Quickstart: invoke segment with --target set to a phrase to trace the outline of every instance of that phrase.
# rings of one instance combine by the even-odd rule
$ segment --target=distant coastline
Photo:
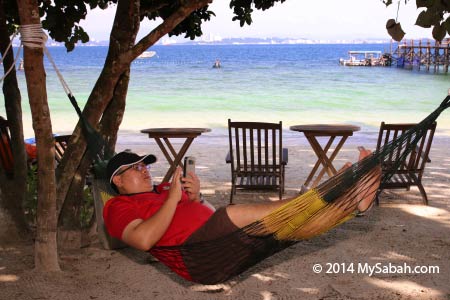
[[[324,39],[290,38],[269,37],[267,38],[223,38],[212,36],[204,36],[197,40],[191,41],[191,40],[171,38],[163,38],[155,45],[169,45],[173,46],[180,45],[271,45],[284,45],[307,44],[385,44],[390,43],[390,39],[338,39],[334,40]],[[92,40],[86,43],[78,43],[77,47],[108,46],[110,42],[107,40]],[[49,39],[47,43],[47,47],[63,47],[64,43],[57,42],[53,40]],[[19,46],[19,42],[14,42],[13,46]]]

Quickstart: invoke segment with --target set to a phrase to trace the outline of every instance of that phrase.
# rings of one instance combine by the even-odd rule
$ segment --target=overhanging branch
[[[140,40],[131,50],[131,57],[126,57],[133,60],[148,48],[156,43],[157,41],[170,32],[188,16],[194,11],[210,4],[214,0],[199,0],[195,1],[183,1],[184,3],[173,13],[147,35]]]

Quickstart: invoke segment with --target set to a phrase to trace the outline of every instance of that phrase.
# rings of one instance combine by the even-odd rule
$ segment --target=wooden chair
[[[381,183],[379,190],[377,194],[376,203],[379,204],[379,195],[383,189],[394,189],[403,188],[409,190],[411,186],[417,186],[421,194],[424,204],[427,205],[428,201],[427,195],[422,184],[422,178],[426,163],[431,161],[429,158],[429,152],[431,147],[434,134],[436,127],[436,121],[427,129],[427,133],[418,141],[417,145],[406,158],[406,160],[397,167],[392,177],[385,182]],[[417,124],[387,124],[382,121],[380,128],[377,146],[377,150],[378,150],[404,132]],[[402,151],[398,151],[388,156],[382,163],[382,169],[383,173],[393,168]],[[402,150],[409,146],[411,141],[407,141]]]
[[[11,144],[10,134],[9,129],[9,124],[7,120],[0,116],[0,159],[1,165],[3,169],[8,177],[12,177],[14,172],[14,161],[12,153]]]
[[[282,147],[282,122],[276,123],[246,122],[231,122],[230,118],[228,121],[229,137],[229,145],[230,149],[225,161],[231,164],[231,180],[232,186],[230,198],[231,205],[237,189],[275,189],[279,191],[279,196],[280,200],[284,191],[285,166],[288,161],[288,149]]]
[[[14,167],[14,163],[11,146],[11,142],[9,129],[9,125],[7,120],[0,116],[0,161],[3,168],[8,176],[12,176]],[[55,159],[58,165],[61,160],[67,147],[71,135],[61,135],[59,136],[55,136]],[[30,164],[34,163],[33,161],[29,161]]]
[[[61,161],[65,151],[67,148],[69,140],[71,136],[72,135],[60,135],[54,137],[55,141],[55,159],[58,165]]]

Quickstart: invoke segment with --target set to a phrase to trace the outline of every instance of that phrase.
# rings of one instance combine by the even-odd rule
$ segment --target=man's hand
[[[170,184],[169,194],[167,200],[172,199],[174,199],[171,201],[175,201],[176,198],[177,204],[181,199],[182,194],[181,189],[182,187],[180,177],[181,179],[181,168],[177,167],[172,178],[172,180]]]
[[[188,172],[187,177],[183,177],[182,179],[183,183],[183,187],[191,201],[200,201],[200,181],[199,179],[194,172]]]

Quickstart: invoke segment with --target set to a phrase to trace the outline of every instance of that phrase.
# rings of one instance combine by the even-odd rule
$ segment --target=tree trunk
[[[32,121],[36,139],[38,167],[38,196],[37,219],[37,229],[35,245],[35,268],[39,270],[48,271],[53,271],[60,270],[58,261],[56,237],[57,220],[56,213],[56,194],[55,171],[54,141],[46,91],[46,76],[43,64],[43,49],[24,46],[24,63],[28,94],[32,115]],[[29,0],[17,0],[21,25],[30,24],[40,24],[37,1]]]
[[[137,44],[135,42],[140,23],[139,14],[140,0],[119,0],[113,27],[111,32],[109,49],[104,67],[93,89],[83,110],[83,114],[93,127],[99,128],[109,146],[114,146],[119,126],[122,120],[128,83],[128,78],[125,82],[123,76],[127,77],[131,63],[136,57],[159,40],[163,36],[171,31],[190,14],[195,10],[208,4],[211,0],[193,1],[180,8]],[[58,178],[57,203],[60,208],[68,196],[69,187],[74,176],[78,171],[82,159],[89,159],[86,153],[86,142],[82,134],[80,124],[78,124],[72,135],[71,140],[60,165],[61,169]]]
[[[91,125],[98,128],[107,142],[109,147],[114,147],[116,139],[118,128],[122,119],[125,103],[125,99],[128,86],[130,61],[123,66],[124,63],[118,61],[118,57],[122,54],[127,52],[134,44],[137,33],[139,29],[139,0],[130,1],[128,0],[121,0],[118,4],[115,20],[111,34],[110,45],[108,53],[103,70],[99,77],[84,109],[83,113]],[[80,169],[82,159],[91,161],[91,159],[86,151],[86,142],[80,128],[80,124],[78,124],[72,135],[72,137],[63,159],[60,165],[61,172],[58,172],[58,207],[64,207],[63,202],[72,197],[69,192],[69,187],[73,179],[74,175],[78,173],[83,174]],[[101,118],[106,119],[99,125]],[[108,116],[104,115],[107,111]]]
[[[24,216],[22,205],[26,196],[26,189],[23,188],[26,184],[27,169],[26,156],[23,139],[23,132],[21,102],[21,96],[17,80],[15,67],[4,80],[3,85],[3,92],[5,100],[6,118],[8,121],[10,129],[12,151],[14,159],[14,174],[12,178],[8,178],[2,174],[0,181],[0,240],[5,242],[20,239],[26,236],[28,232]],[[0,0],[0,50],[4,59],[3,64],[4,72],[6,72],[14,62],[13,52],[10,50],[6,56],[5,53],[7,46],[10,42],[10,40],[6,25],[6,17],[4,11],[4,1]]]
[[[81,209],[84,202],[84,190],[86,183],[86,174],[91,165],[90,160],[83,160],[79,168],[70,185],[70,187],[66,201],[64,201],[61,212],[58,219],[58,247],[65,249],[78,249],[84,245],[82,238]],[[59,168],[57,168],[57,173],[59,172]]]

